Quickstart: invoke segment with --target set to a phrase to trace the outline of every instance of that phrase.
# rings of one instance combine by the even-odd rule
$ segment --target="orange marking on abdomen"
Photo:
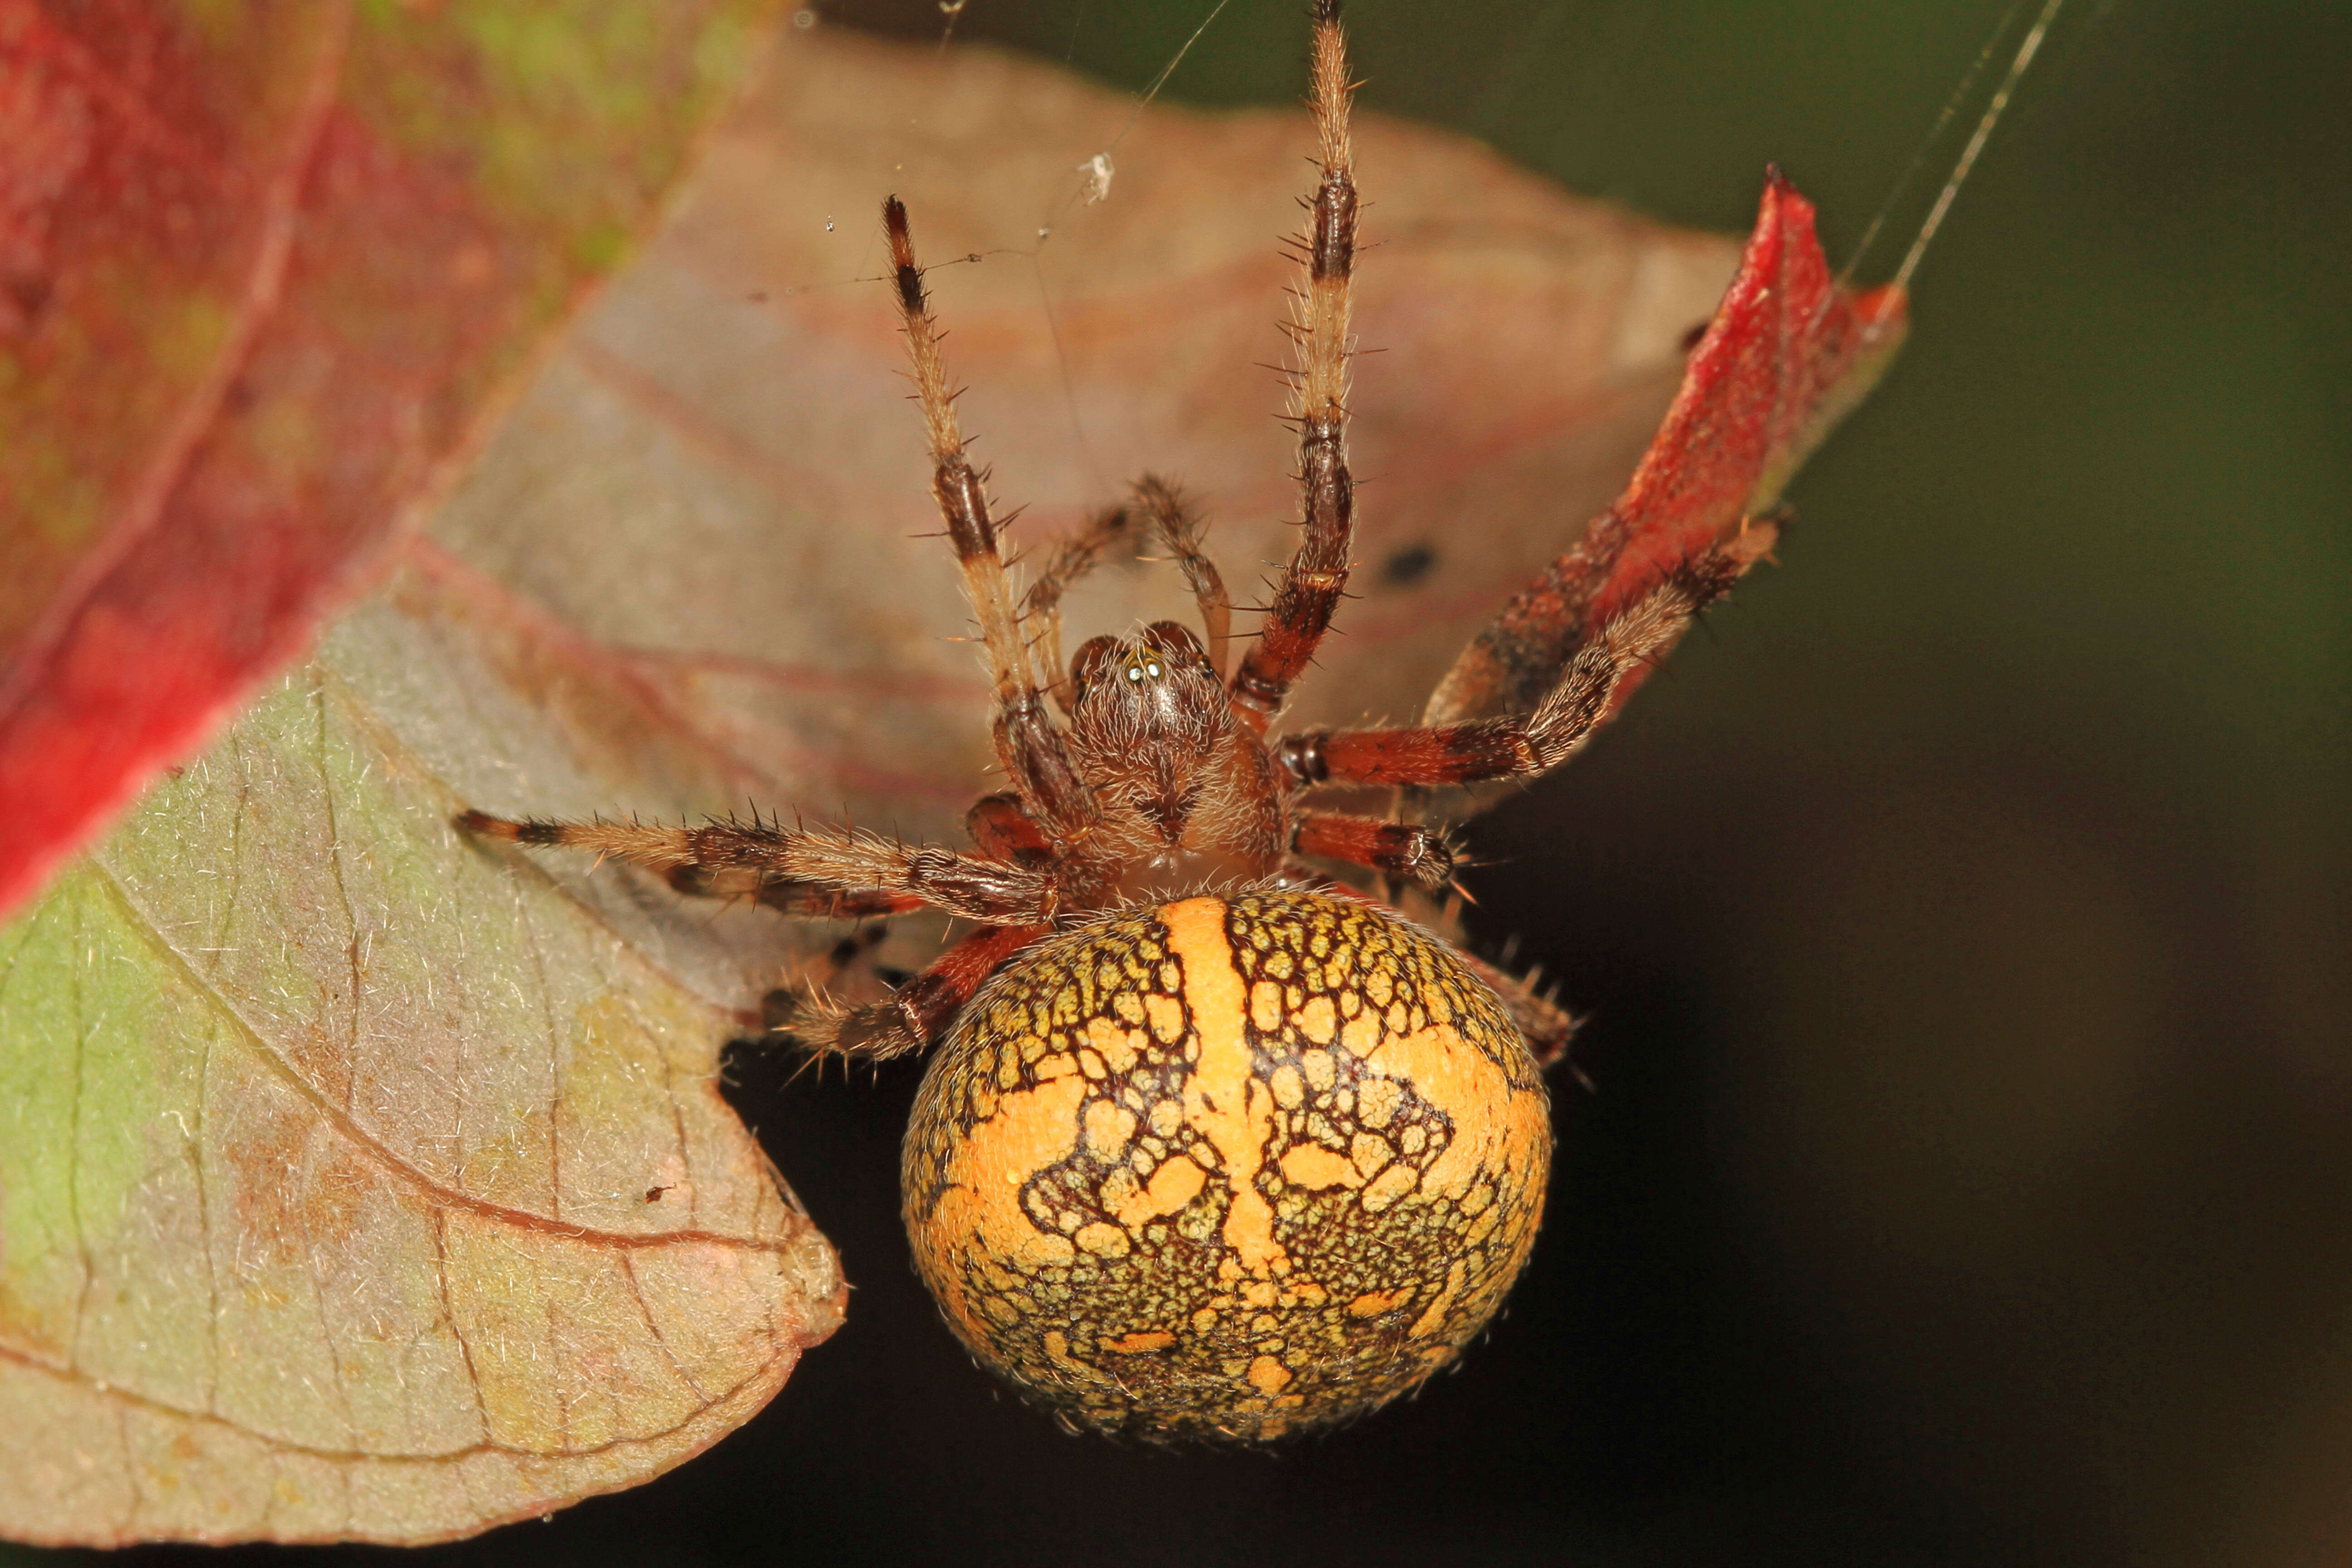
[[[1069,1155],[1079,1142],[1077,1107],[1087,1087],[1083,1078],[1072,1077],[1002,1097],[997,1113],[979,1122],[953,1148],[945,1173],[947,1183],[932,1217],[917,1232],[917,1245],[929,1250],[943,1305],[971,1334],[985,1337],[991,1331],[966,1298],[961,1249],[976,1243],[984,1257],[1027,1269],[1071,1261],[1076,1250],[1068,1237],[1040,1230],[1024,1211],[1019,1198],[1024,1181]]]
[[[1183,973],[1183,993],[1198,1043],[1198,1056],[1184,1089],[1185,1121],[1210,1142],[1221,1158],[1231,1197],[1222,1236],[1246,1271],[1263,1276],[1286,1254],[1272,1234],[1272,1210],[1255,1184],[1269,1137],[1273,1101],[1269,1088],[1253,1076],[1245,1027],[1245,990],[1229,945],[1226,929],[1227,906],[1219,899],[1202,897],[1164,907],[1159,913]]]

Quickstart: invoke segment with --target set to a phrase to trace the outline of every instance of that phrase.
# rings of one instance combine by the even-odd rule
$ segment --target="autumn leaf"
[[[4,934],[0,1042],[0,1531],[56,1541],[456,1533],[643,1477],[757,1407],[838,1311],[834,1264],[709,1089],[709,1054],[647,986],[634,1015],[582,1014],[555,1057],[552,1015],[537,1022],[544,1082],[507,1092],[495,1053],[435,1057],[435,1016],[467,1047],[489,1019],[447,1012],[497,973],[460,946],[381,947],[359,924],[322,947],[330,907],[380,916],[401,900],[342,906],[356,862],[299,849],[298,777],[326,791],[348,746],[322,716],[291,739],[268,704]],[[632,244],[750,55],[758,5],[49,8],[0,3],[0,905],[16,902],[161,764],[178,759],[384,560],[404,521],[446,481],[535,344]],[[401,1094],[436,1082],[491,1120],[384,1119],[368,1046],[403,1048]],[[646,1216],[596,1185],[652,1136],[687,1173]],[[394,1026],[337,1030],[306,966],[315,959],[355,978],[389,957],[394,990],[346,994]],[[533,1002],[563,1005],[563,943],[534,930]],[[388,778],[371,745],[339,807],[355,823]],[[654,1068],[686,1075],[644,1110],[618,1090]],[[561,1178],[532,1165],[570,1134]],[[204,822],[230,824],[230,839],[196,847]]]
[[[1472,639],[1429,699],[1423,721],[1437,724],[1535,709],[1571,648],[1650,591],[1672,568],[1758,523],[1768,525],[1789,479],[1833,426],[1874,385],[1906,335],[1907,300],[1893,285],[1857,294],[1832,279],[1814,231],[1812,207],[1776,169],[1769,174],[1757,223],[1723,300],[1696,344],[1675,402],[1622,496]],[[1620,684],[1614,699],[1622,706],[1646,670]]]
[[[14,909],[162,768],[190,753],[256,683],[300,652],[320,614],[367,582],[413,508],[444,486],[490,404],[541,337],[627,248],[740,69],[758,0],[610,5],[52,5],[0,0],[0,914]]]
[[[1275,361],[1307,128],[1302,115],[1151,109],[994,52],[912,50],[817,29],[787,35],[759,96],[717,134],[675,219],[555,352],[383,591],[6,931],[0,1024],[0,1514],[8,1531],[48,1540],[441,1538],[646,1478],[748,1417],[839,1310],[833,1259],[714,1093],[719,1049],[782,976],[824,968],[839,930],[689,903],[632,872],[476,847],[448,826],[456,810],[695,814],[752,805],[946,839],[988,782],[984,693],[904,381],[873,215],[887,192],[908,200],[974,430],[1027,547],[1078,522],[1147,469],[1184,483],[1238,592],[1288,549],[1296,501]],[[1367,118],[1358,149],[1368,209],[1354,405],[1364,564],[1298,711],[1310,722],[1412,711],[1470,636],[1620,491],[1684,372],[1685,334],[1716,313],[1738,249],[1567,197],[1468,142]],[[1129,561],[1097,574],[1071,603],[1073,637],[1187,607],[1173,571]],[[940,928],[893,921],[889,962],[921,963]],[[1085,200],[1098,153],[1112,171],[1107,200]]]
[[[346,626],[322,660],[285,681],[0,936],[0,1522],[31,1541],[439,1539],[642,1480],[700,1449],[755,1411],[840,1313],[838,1266],[717,1093],[713,1009],[593,917],[467,852],[446,831],[440,793],[331,668],[366,631]]]

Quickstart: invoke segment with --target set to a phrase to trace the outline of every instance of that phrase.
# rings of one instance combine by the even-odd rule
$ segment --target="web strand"
[[[1098,156],[1105,159],[1117,151],[1195,45],[1233,1],[1219,0],[1165,64],[1139,98],[1127,121],[1102,149]],[[1090,187],[1087,181],[1080,180],[1045,223],[1040,225],[1032,256],[1047,243],[1074,206],[1083,199]]]
[[[1898,290],[1906,288],[1947,216],[1955,199],[2009,105],[2016,89],[2040,50],[2064,4],[2064,0],[2047,0],[2020,45],[2009,67],[1892,281]]]
[[[1081,179],[1045,222],[1039,224],[1034,245],[1017,252],[1030,264],[1053,344],[1066,416],[1092,484],[1098,494],[1108,489],[1108,482],[1087,436],[1073,386],[1068,359],[1055,317],[1054,300],[1040,261],[1042,251],[1090,188],[1087,181]],[[1144,89],[1125,123],[1094,159],[1097,165],[1108,166],[1109,155],[1118,148],[1193,47],[1232,2],[1218,0]]]
[[[1928,131],[1918,142],[1912,155],[1869,222],[1836,281],[1840,291],[1847,286],[1863,260],[1966,101],[1973,95],[1978,81],[1998,51],[2001,41],[2010,32],[2027,0],[2013,0],[1942,107]]]

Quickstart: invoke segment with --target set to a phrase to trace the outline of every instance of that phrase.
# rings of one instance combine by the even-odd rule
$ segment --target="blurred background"
[[[1064,1437],[969,1368],[904,1263],[894,1152],[919,1070],[820,1088],[766,1058],[739,1063],[735,1104],[793,1158],[794,1184],[859,1284],[849,1323],[746,1430],[656,1485],[430,1554],[452,1562],[1118,1563],[2324,1563],[2352,1561],[2352,373],[2344,258],[2352,254],[2352,16],[2341,5],[2077,0],[1916,281],[1915,336],[1895,373],[1798,481],[1792,542],[1580,763],[1484,820],[1475,931],[1541,965],[1591,1019],[1577,1054],[1596,1089],[1558,1088],[1560,1151],[1547,1234],[1507,1316],[1455,1374],[1364,1426],[1268,1457],[1142,1452]],[[1820,205],[1832,259],[1844,260],[2003,12],[2000,4],[1748,0],[1350,0],[1365,104],[1474,134],[1560,183],[1685,225],[1742,229],[1769,158]],[[956,38],[1008,44],[1139,90],[1201,23],[1208,0],[968,0]],[[1232,0],[1166,84],[1171,98],[1212,105],[1290,101],[1304,79],[1297,3]],[[817,22],[935,39],[934,0],[826,0]],[[1890,272],[1958,142],[1948,135],[1862,274]]]

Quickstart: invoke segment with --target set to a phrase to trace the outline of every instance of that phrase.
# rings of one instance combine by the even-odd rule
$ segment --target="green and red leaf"
[[[490,5],[150,5],[131,0],[75,8],[0,1],[0,913],[16,906],[163,769],[190,755],[257,682],[301,652],[322,614],[367,584],[404,524],[449,478],[502,387],[647,223],[743,59],[754,0],[510,7]]]

